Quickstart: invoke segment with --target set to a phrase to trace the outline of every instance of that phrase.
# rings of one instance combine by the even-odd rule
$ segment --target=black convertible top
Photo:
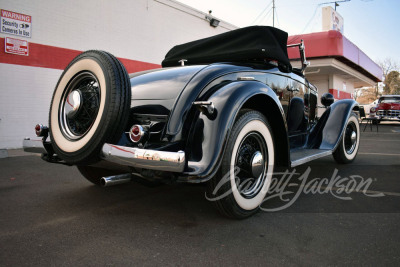
[[[291,67],[287,52],[287,42],[288,34],[280,29],[267,26],[251,26],[231,31],[206,38],[175,46],[166,54],[165,58],[162,62],[162,67],[181,66],[180,59],[186,59],[185,65],[202,64],[208,64],[218,62],[245,62],[251,60],[262,60],[266,59],[278,61],[279,65],[289,72]]]

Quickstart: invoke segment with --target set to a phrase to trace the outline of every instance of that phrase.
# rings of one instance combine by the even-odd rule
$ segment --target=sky
[[[370,57],[374,61],[384,60],[385,58],[389,58],[400,63],[400,0],[350,0],[352,1],[339,3],[337,11],[344,19],[344,35]],[[178,1],[207,13],[212,9],[212,15],[220,19],[237,26],[242,27],[253,25],[267,25],[272,26],[272,0],[178,0]],[[331,5],[333,8],[335,4],[322,4],[333,0],[275,0],[276,12],[275,26],[287,32],[291,35],[322,31],[322,7]]]

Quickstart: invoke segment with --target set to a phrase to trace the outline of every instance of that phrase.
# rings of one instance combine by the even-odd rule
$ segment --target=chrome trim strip
[[[102,155],[105,160],[123,165],[140,168],[155,170],[174,172],[183,172],[185,165],[185,152],[183,151],[173,152],[150,150],[128,147],[109,144],[105,143],[102,149]]]
[[[256,79],[253,77],[249,77],[245,76],[247,77],[238,77],[237,80],[240,81],[253,81]]]
[[[295,167],[313,160],[330,155],[332,154],[332,150],[327,150],[329,151],[322,151],[319,153],[314,154],[309,156],[292,161],[291,162],[291,167]]]
[[[33,139],[29,138],[25,138],[23,141],[23,149],[25,152],[38,153],[47,153],[46,149],[44,147],[43,143],[42,138],[35,138]]]
[[[391,118],[398,119],[396,118],[400,117],[400,110],[378,110],[377,113],[377,115],[383,118],[385,117],[386,118]]]

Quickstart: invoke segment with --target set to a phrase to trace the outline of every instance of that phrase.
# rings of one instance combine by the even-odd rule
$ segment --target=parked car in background
[[[376,100],[368,104],[359,104],[360,107],[364,107],[365,113],[368,114],[370,113],[370,109],[373,107],[376,107],[378,103],[378,99],[376,99]]]
[[[400,121],[400,95],[384,95],[379,98],[378,103],[376,107],[376,113],[378,117],[379,115],[379,121],[386,121],[391,120]]]
[[[123,65],[112,55],[103,51],[87,51],[76,57],[63,72],[54,91],[49,114],[49,126],[36,125],[35,130],[37,137],[23,140],[25,151],[42,153],[42,158],[48,162],[77,166],[82,175],[94,184],[106,186],[130,181],[133,175],[152,181],[207,183],[207,196],[214,199],[217,207],[222,214],[236,218],[248,217],[256,212],[267,193],[275,166],[293,167],[330,154],[338,163],[351,163],[355,158],[359,149],[360,132],[358,118],[354,111],[359,111],[358,103],[350,99],[335,101],[331,94],[324,94],[321,99],[324,113],[317,119],[317,88],[308,82],[304,75],[307,64],[303,42],[288,46],[300,49],[302,69],[292,68],[287,53],[287,33],[275,28],[262,26],[252,26],[176,46],[169,51],[162,63],[163,68],[128,75]]]

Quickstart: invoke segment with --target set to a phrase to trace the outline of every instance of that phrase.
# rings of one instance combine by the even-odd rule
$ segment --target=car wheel
[[[223,158],[221,167],[217,175],[210,180],[207,187],[207,198],[215,203],[216,207],[223,215],[234,218],[245,218],[252,215],[258,211],[259,207],[268,191],[274,166],[274,143],[271,129],[267,120],[260,112],[254,111],[248,111],[241,115],[234,125],[231,132]]]
[[[98,161],[103,144],[117,142],[121,136],[129,115],[131,89],[128,75],[123,65],[111,54],[101,51],[87,51],[77,56],[64,71],[59,80],[53,94],[49,115],[49,123],[50,135],[55,153],[62,159],[71,164],[89,164]]]
[[[357,119],[357,115],[353,112],[352,112],[347,122],[345,130],[343,135],[336,149],[333,153],[333,156],[336,162],[343,164],[352,162],[355,158],[358,152],[360,140],[360,133],[359,124]]]

